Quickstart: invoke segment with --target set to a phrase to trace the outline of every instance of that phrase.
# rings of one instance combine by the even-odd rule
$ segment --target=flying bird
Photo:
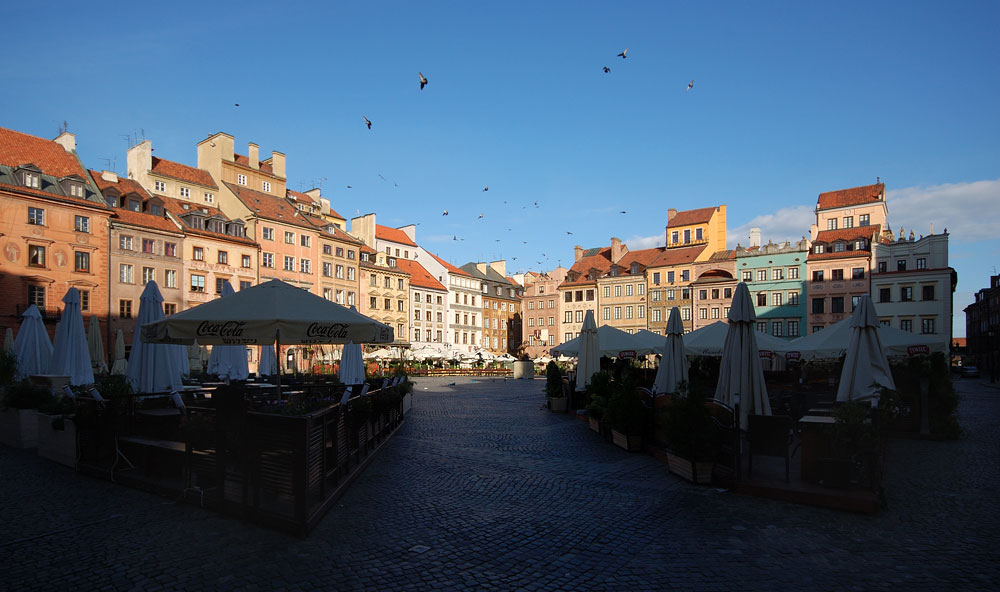
[[[565,232],[569,235],[572,235],[573,233],[569,231],[567,231]]]
[[[448,215],[448,211],[447,210],[443,210],[443,214],[441,215],[446,216]]]
[[[428,81],[422,74],[422,73],[418,72],[420,83],[420,90],[423,90],[425,85],[429,82]]]
[[[398,187],[398,182],[397,184],[394,180],[394,187]]]
[[[457,241],[457,239],[458,241],[457,236],[453,236],[453,240]]]
[[[687,86],[686,91],[686,92],[691,90],[693,88],[694,84],[694,79],[692,79]]]
[[[481,219],[483,218],[483,214],[481,213],[479,214],[477,219]]]
[[[487,184],[483,189],[482,191],[486,192],[487,190],[488,192],[489,188]]]
[[[603,68],[604,73],[610,73],[611,71],[611,69],[609,67],[605,66]]]
[[[384,181],[386,180],[385,178],[382,174],[378,174],[379,178]]]
[[[617,57],[621,57],[622,59],[626,59],[627,57],[627,53],[629,49],[630,48],[627,48],[621,52],[618,55],[617,53]]]
[[[352,189],[352,186],[351,185],[347,185],[346,188],[348,189]]]
[[[234,103],[235,108],[236,107],[238,107],[241,105],[238,103]]]
[[[627,211],[623,210],[619,212],[622,214],[626,214],[626,212]]]
[[[368,129],[370,130],[372,126],[372,122],[365,116],[363,114],[363,119],[366,124]]]

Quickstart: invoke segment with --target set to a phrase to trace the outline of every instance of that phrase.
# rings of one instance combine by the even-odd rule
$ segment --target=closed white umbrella
[[[654,382],[653,393],[672,393],[677,392],[679,382],[688,382],[689,374],[689,363],[685,355],[683,340],[683,327],[680,316],[680,311],[678,307],[673,307],[669,315],[663,349],[659,367]]]
[[[123,333],[121,329],[117,329],[116,334],[114,352],[115,359],[114,359],[111,370],[111,374],[116,375],[125,375],[127,372],[127,362],[125,358],[125,346]]]
[[[94,384],[94,378],[86,332],[83,321],[81,309],[79,292],[77,288],[71,287],[63,298],[64,306],[63,312],[57,328],[50,371],[51,374],[70,377],[70,384],[77,385]]]
[[[365,381],[365,371],[360,344],[350,342],[344,346],[339,367],[338,374],[341,383],[349,385],[360,384]]]
[[[852,333],[838,387],[837,400],[842,402],[877,397],[882,386],[894,390],[895,386],[889,366],[888,359],[880,341],[879,320],[870,296],[862,295],[855,310],[850,319]]]
[[[6,328],[4,340],[3,345],[3,351],[8,352],[13,352],[13,346],[14,338],[12,329],[9,327]]]
[[[16,378],[21,379],[34,374],[47,374],[50,370],[53,348],[40,313],[35,305],[30,305],[22,315],[22,321],[15,340],[13,350],[18,362]]]
[[[260,359],[258,365],[258,375],[273,375],[277,373],[278,368],[274,345],[272,344],[261,346],[261,350]]]
[[[202,348],[198,343],[196,339],[193,343],[188,345],[186,349],[186,353],[188,368],[188,374],[190,374],[190,368],[194,367],[200,371],[202,368]]]
[[[583,391],[590,382],[592,375],[600,370],[600,343],[592,309],[586,312],[579,339],[578,362],[576,380],[576,390]]]
[[[88,347],[91,360],[91,364],[94,371],[100,373],[107,373],[108,369],[100,327],[99,321],[96,315],[91,315],[90,322],[87,335]]]
[[[246,380],[249,374],[245,345],[215,345],[212,349],[207,368],[208,373],[217,375],[221,378],[228,378],[232,380]],[[236,294],[230,283],[225,281],[222,288],[221,299],[226,300]]]
[[[755,329],[756,316],[749,291],[745,283],[741,281],[737,286],[728,317],[729,325],[721,362],[717,388],[714,399],[729,406],[734,406],[736,396],[740,396],[740,427],[746,429],[750,412],[760,415],[772,415],[760,362]]]
[[[179,390],[183,388],[180,371],[175,365],[176,355],[172,346],[160,343],[150,343],[145,341],[143,332],[140,328],[144,325],[163,320],[162,297],[155,281],[149,281],[141,296],[136,328],[127,367],[127,375],[137,393],[146,393]]]

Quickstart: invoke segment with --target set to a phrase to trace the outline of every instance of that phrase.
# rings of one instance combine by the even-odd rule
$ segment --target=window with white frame
[[[45,210],[41,208],[28,207],[28,225],[45,225]]]
[[[120,264],[120,274],[119,279],[120,283],[125,283],[129,284],[134,283],[133,266],[130,264]]]
[[[300,273],[311,273],[311,260],[304,258],[300,258]]]
[[[164,283],[167,288],[177,288],[177,274],[176,270],[169,269],[164,271]]]
[[[165,182],[161,181],[154,181],[154,191],[157,192],[165,192],[166,189]]]
[[[214,194],[207,192],[205,193],[204,194],[204,201],[209,204],[214,203],[215,199]]]
[[[184,198],[190,198],[190,189],[187,187],[181,187],[180,190],[180,196]]]
[[[270,192],[271,190],[271,186],[270,182],[266,181],[262,181],[262,190],[265,192]]]
[[[246,186],[247,184],[247,179],[246,175],[242,174],[238,174],[237,177],[237,182],[238,184]]]
[[[262,238],[265,240],[274,240],[274,228],[270,227],[262,227]]]

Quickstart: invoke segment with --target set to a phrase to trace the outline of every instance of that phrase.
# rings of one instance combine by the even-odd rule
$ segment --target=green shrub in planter
[[[565,393],[563,388],[562,375],[558,366],[555,361],[549,361],[546,367],[546,397],[553,398],[563,397]]]
[[[626,384],[621,386],[609,401],[605,416],[605,420],[609,422],[613,430],[628,435],[642,435],[650,412],[642,403],[641,395],[633,388],[626,388]]]
[[[16,373],[18,362],[14,352],[0,351],[0,385],[9,385],[13,384]]]
[[[659,437],[675,454],[694,461],[712,461],[716,456],[719,445],[718,428],[706,406],[706,397],[703,389],[689,389],[687,384],[681,383],[678,394],[672,398],[671,404],[662,410],[663,416]]]
[[[2,404],[2,409],[37,409],[44,405],[48,404],[53,398],[48,389],[43,387],[32,384],[26,380],[22,380],[7,387]]]
[[[607,409],[610,397],[612,393],[612,385],[611,376],[606,370],[595,374],[591,377],[591,381],[587,388],[588,403],[586,409],[589,417],[599,421],[603,420]]]

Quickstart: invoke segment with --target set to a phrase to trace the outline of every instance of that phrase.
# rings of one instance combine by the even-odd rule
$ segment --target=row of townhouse
[[[607,324],[631,333],[645,329],[664,335],[670,309],[677,306],[686,332],[720,321],[725,322],[737,283],[746,282],[757,310],[757,330],[779,337],[795,338],[838,322],[851,314],[863,293],[872,296],[882,325],[951,339],[952,297],[958,278],[948,264],[948,232],[917,237],[900,231],[897,239],[888,228],[884,183],[821,193],[816,203],[816,222],[810,227],[810,238],[791,243],[761,245],[760,229],[752,229],[749,246],[726,249],[726,205],[679,212],[669,209],[663,247],[633,251],[614,236],[609,246],[591,249],[575,248],[574,264],[567,270],[526,274],[522,306],[525,316],[525,340],[533,357],[547,352],[552,346],[578,336],[587,309],[593,311],[598,324]]]

